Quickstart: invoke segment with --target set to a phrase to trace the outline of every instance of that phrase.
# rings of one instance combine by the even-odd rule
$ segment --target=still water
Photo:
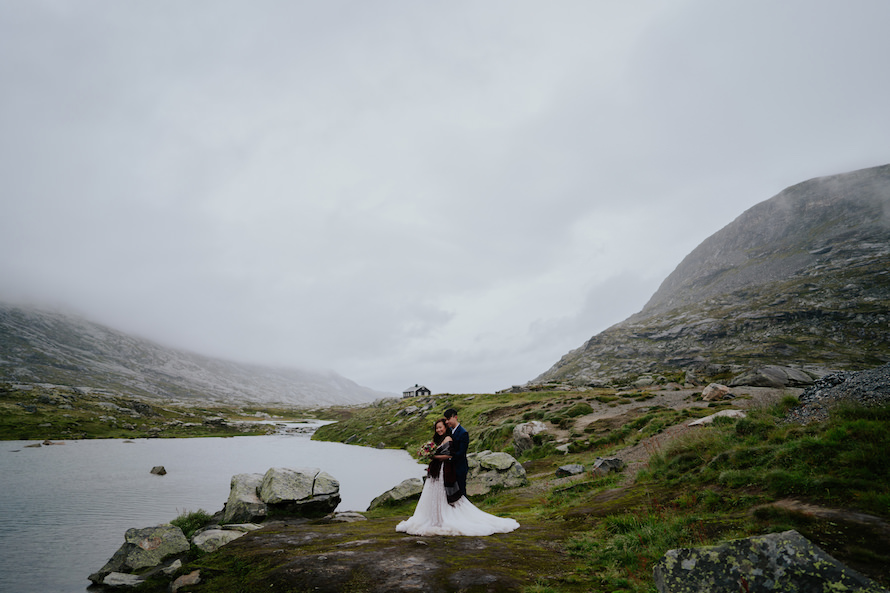
[[[125,530],[163,524],[184,512],[202,509],[210,513],[221,510],[228,496],[231,476],[240,473],[263,473],[270,467],[319,468],[339,480],[342,501],[336,510],[366,510],[371,500],[408,477],[422,477],[423,469],[407,452],[312,441],[308,435],[280,434],[260,437],[66,441],[61,445],[26,448],[35,441],[0,441],[0,593],[83,593],[90,584],[86,577],[100,568],[124,542]],[[160,476],[149,473],[152,466],[163,465],[168,475]]]

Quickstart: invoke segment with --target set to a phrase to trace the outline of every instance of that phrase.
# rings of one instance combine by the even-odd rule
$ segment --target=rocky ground
[[[814,385],[806,389],[800,396],[801,405],[790,411],[787,420],[804,424],[815,421],[821,421],[827,418],[831,407],[847,402],[853,402],[868,406],[876,406],[890,401],[890,363],[877,368],[858,372],[838,372],[829,374],[815,381]]]
[[[620,486],[625,486],[632,483],[641,468],[645,467],[651,455],[662,450],[672,440],[694,429],[688,426],[689,421],[683,421],[665,429],[657,435],[644,439],[633,445],[616,451],[611,455],[622,460],[626,464]],[[573,431],[578,431],[598,420],[612,420],[619,425],[628,415],[641,408],[638,401],[631,401],[627,403],[615,403],[599,405],[592,413],[576,418],[572,427],[563,429],[556,427],[549,428],[548,432],[553,434],[557,443],[568,442]],[[803,390],[799,388],[744,387],[735,388],[731,391],[733,407],[744,409],[773,403],[788,395],[799,396]],[[685,388],[670,387],[652,392],[653,397],[645,402],[646,406],[661,406],[674,409],[693,408],[707,408],[710,404],[700,399],[701,387],[689,387]],[[533,487],[543,492],[551,488],[566,485],[584,478],[583,475],[544,479],[535,483]],[[543,474],[531,477],[544,478]]]

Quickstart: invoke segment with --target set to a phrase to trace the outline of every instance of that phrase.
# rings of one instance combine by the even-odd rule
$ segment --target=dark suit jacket
[[[460,424],[458,427],[452,431],[452,437],[453,441],[452,448],[452,461],[455,472],[459,476],[465,476],[468,472],[468,466],[467,455],[469,443],[469,434]]]

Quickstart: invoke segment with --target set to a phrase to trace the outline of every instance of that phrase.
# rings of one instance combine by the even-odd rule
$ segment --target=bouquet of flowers
[[[419,460],[424,461],[431,461],[433,454],[437,448],[435,444],[431,441],[424,444],[418,451],[417,455]]]

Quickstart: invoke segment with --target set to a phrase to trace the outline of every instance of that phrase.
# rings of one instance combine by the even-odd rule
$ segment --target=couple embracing
[[[428,475],[413,516],[397,525],[396,530],[414,535],[451,535],[482,536],[513,531],[520,526],[514,519],[497,517],[479,509],[466,498],[466,482],[468,471],[467,453],[469,444],[469,434],[460,424],[455,409],[449,409],[444,412],[444,417],[435,422],[433,441],[435,448],[432,459],[427,470]]]

